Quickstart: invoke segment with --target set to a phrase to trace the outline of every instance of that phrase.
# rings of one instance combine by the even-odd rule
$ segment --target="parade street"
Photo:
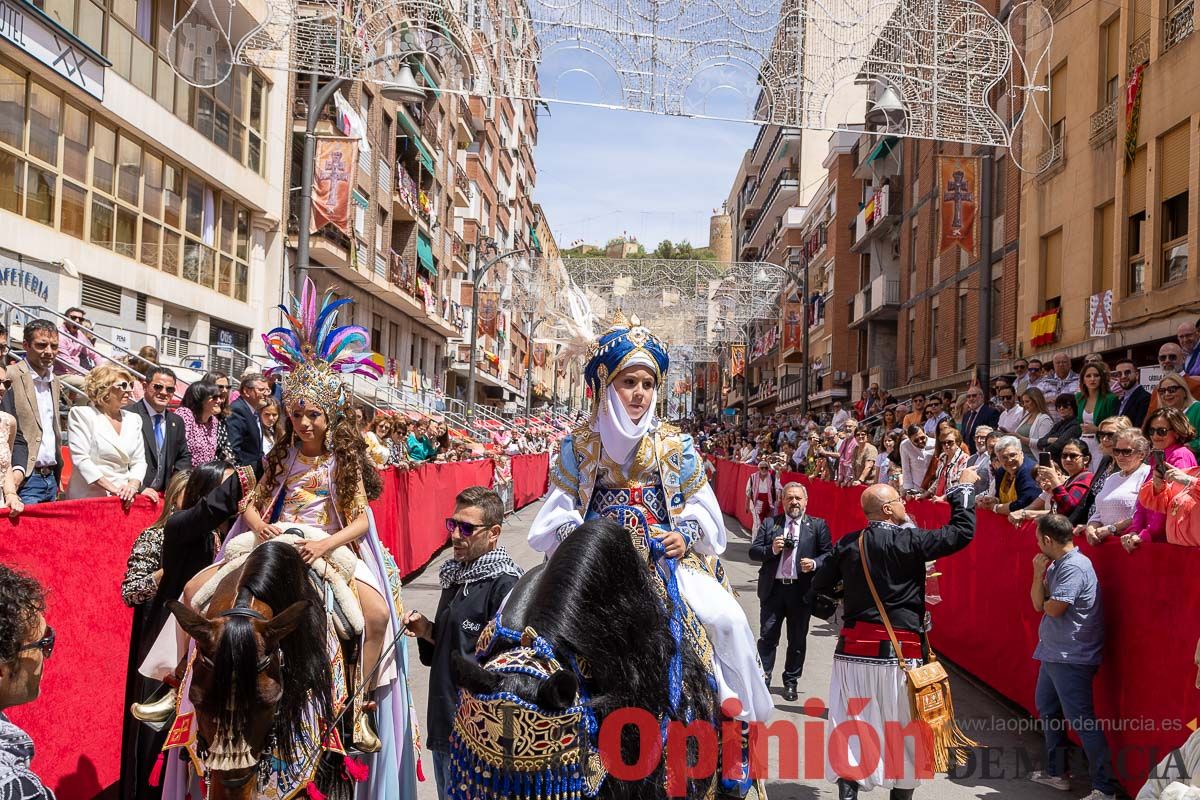
[[[1028,717],[1004,704],[957,671],[951,670],[955,708],[961,726],[980,743],[995,749],[984,766],[977,760],[962,770],[967,775],[951,779],[941,775],[917,791],[920,800],[959,800],[992,797],[1044,800],[1087,794],[1086,779],[1076,781],[1071,795],[1027,781],[1024,776],[1029,769],[1036,769],[1041,758],[1041,736],[1030,729]],[[801,711],[806,698],[827,698],[836,634],[827,623],[815,619],[810,633],[807,659],[798,702],[785,704],[782,700],[778,673],[772,685],[777,711],[773,720],[786,719],[801,727],[806,720]],[[749,533],[731,516],[724,518],[731,537],[723,562],[753,629],[758,633],[759,619],[755,585],[758,565],[748,559]],[[439,598],[438,570],[453,552],[447,547],[403,590],[406,606],[432,616]],[[500,541],[523,568],[534,566],[542,559],[526,545],[527,529],[542,505],[541,501],[508,518]],[[796,781],[771,781],[768,787],[769,800],[811,800],[836,797],[836,786],[824,780],[802,780]],[[425,724],[429,672],[418,661],[415,647],[411,647],[409,677],[422,728]],[[431,773],[431,760],[426,750],[424,758],[426,781],[418,785],[418,800],[436,800],[437,796]],[[772,747],[771,774],[776,775],[779,761]],[[888,792],[879,790],[862,796],[885,798]],[[800,769],[803,776],[806,767],[801,759]],[[1013,658],[1027,657],[1013,653]]]

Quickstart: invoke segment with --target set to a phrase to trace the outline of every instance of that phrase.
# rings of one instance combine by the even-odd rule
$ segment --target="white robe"
[[[756,469],[748,478],[746,486],[746,496],[751,508],[752,524],[751,537],[753,538],[757,533],[763,518],[761,514],[757,496],[760,490],[760,477]],[[773,502],[773,507],[767,516],[775,516],[782,497],[782,485],[777,473],[772,471],[768,473],[766,480]],[[770,482],[772,478],[775,485],[771,486]]]

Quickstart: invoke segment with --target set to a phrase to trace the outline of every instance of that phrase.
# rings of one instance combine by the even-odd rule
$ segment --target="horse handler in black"
[[[770,686],[777,648],[785,622],[787,626],[787,647],[783,672],[784,701],[797,700],[797,684],[803,672],[811,609],[805,599],[813,576],[832,550],[830,531],[824,520],[806,514],[807,492],[803,484],[793,481],[783,488],[783,514],[763,520],[749,552],[751,560],[762,562],[756,591],[760,602],[760,637],[757,644],[766,682]]]
[[[455,513],[446,522],[454,557],[443,564],[439,574],[442,591],[433,621],[418,611],[410,611],[405,618],[406,634],[416,637],[420,661],[431,668],[426,743],[433,755],[435,779],[439,797],[446,798],[450,732],[458,704],[458,688],[451,666],[452,654],[456,651],[473,660],[478,637],[484,626],[493,618],[515,583],[523,573],[504,548],[498,544],[504,515],[503,502],[495,491],[478,486],[465,488],[457,497]]]

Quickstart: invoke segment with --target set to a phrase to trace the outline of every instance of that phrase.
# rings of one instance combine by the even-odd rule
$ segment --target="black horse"
[[[677,706],[672,709],[669,670],[677,648],[669,626],[668,604],[644,556],[635,547],[624,527],[600,518],[578,528],[561,545],[546,564],[527,573],[514,587],[502,612],[501,625],[513,631],[533,630],[553,648],[555,659],[566,667],[546,680],[527,673],[498,673],[460,656],[454,664],[460,686],[475,696],[509,692],[550,713],[559,712],[579,702],[576,693],[591,708],[601,729],[616,710],[634,708],[645,710],[656,719],[718,723],[718,701],[708,670],[685,640],[682,647],[682,692]],[[654,769],[641,780],[606,779],[597,796],[614,800],[648,800],[666,797],[664,759],[656,759]],[[640,749],[655,750],[662,745],[657,722],[650,741],[641,741],[639,728],[629,725],[620,732],[621,758],[625,764],[637,764]],[[720,773],[715,768],[711,776],[688,781],[687,797],[711,796]],[[497,636],[489,652],[480,656],[484,662],[518,645]],[[487,798],[499,795],[485,786],[471,787],[463,796]],[[606,753],[610,763],[617,754]],[[697,750],[691,741],[692,760]]]
[[[331,675],[326,636],[327,620],[319,595],[308,578],[306,564],[292,545],[269,540],[252,550],[241,569],[224,578],[203,615],[176,601],[169,604],[181,627],[195,640],[199,655],[194,661],[189,695],[197,714],[199,748],[212,779],[209,800],[246,800],[253,796],[260,762],[269,751],[289,762],[311,764],[321,757],[317,781],[320,789],[342,797],[340,769],[330,769],[329,754],[304,753],[297,745],[307,715],[315,708],[318,727],[323,728],[332,720]],[[211,751],[214,746],[239,754],[237,765]]]

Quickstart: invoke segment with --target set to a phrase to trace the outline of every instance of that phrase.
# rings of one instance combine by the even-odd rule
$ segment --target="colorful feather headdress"
[[[349,393],[341,375],[357,374],[377,380],[383,373],[383,357],[371,351],[368,330],[358,325],[335,326],[338,308],[353,302],[346,298],[334,300],[332,292],[327,292],[318,307],[317,291],[311,280],[306,278],[300,298],[291,297],[291,308],[279,306],[289,326],[276,328],[263,335],[267,353],[277,362],[267,373],[285,375],[283,400],[286,407],[314,403],[332,418],[344,414],[349,404]]]

